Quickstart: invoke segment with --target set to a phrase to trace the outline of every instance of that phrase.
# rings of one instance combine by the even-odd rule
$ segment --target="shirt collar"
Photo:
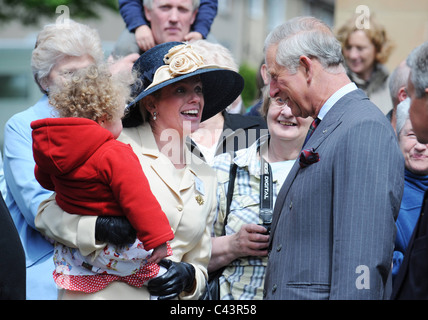
[[[344,96],[349,93],[357,89],[358,89],[355,83],[353,82],[352,82],[344,86],[337,91],[325,102],[320,111],[318,115],[318,119],[322,120],[330,109],[332,108],[334,104]]]

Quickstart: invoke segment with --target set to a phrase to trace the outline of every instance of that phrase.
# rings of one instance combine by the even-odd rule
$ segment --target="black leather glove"
[[[95,230],[95,237],[97,241],[109,243],[118,246],[123,246],[135,242],[136,238],[136,231],[125,217],[115,216],[98,216],[96,221]]]
[[[165,300],[172,299],[176,297],[183,291],[191,291],[195,280],[195,270],[193,266],[189,263],[181,262],[177,263],[170,260],[164,259],[158,264],[169,270],[164,274],[149,281],[147,286],[149,291],[151,295],[159,296],[158,300]]]

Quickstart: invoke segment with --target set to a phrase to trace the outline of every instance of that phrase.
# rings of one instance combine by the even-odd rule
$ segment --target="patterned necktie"
[[[310,126],[302,148],[304,147],[311,136],[321,121],[319,118],[315,118],[311,125]]]

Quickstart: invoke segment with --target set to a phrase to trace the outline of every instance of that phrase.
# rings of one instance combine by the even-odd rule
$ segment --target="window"
[[[264,10],[264,0],[250,0],[249,3],[250,4],[249,9],[249,16],[251,19],[258,20],[263,18]]]

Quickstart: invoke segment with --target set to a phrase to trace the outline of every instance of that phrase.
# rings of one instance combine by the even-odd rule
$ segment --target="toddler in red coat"
[[[57,204],[66,212],[79,215],[114,216],[125,216],[136,230],[137,240],[122,248],[107,244],[102,253],[83,256],[79,250],[60,243],[55,243],[54,258],[55,266],[54,279],[61,288],[90,293],[104,289],[110,282],[118,280],[124,281],[133,286],[140,287],[148,280],[157,276],[162,268],[158,264],[161,259],[172,254],[168,241],[174,237],[168,220],[151,190],[138,158],[132,150],[130,146],[116,140],[122,130],[122,119],[130,91],[127,83],[110,74],[107,67],[94,65],[63,76],[61,87],[50,88],[49,95],[50,102],[58,112],[59,117],[42,119],[32,122],[33,152],[36,163],[35,176],[44,188],[55,191]]]

